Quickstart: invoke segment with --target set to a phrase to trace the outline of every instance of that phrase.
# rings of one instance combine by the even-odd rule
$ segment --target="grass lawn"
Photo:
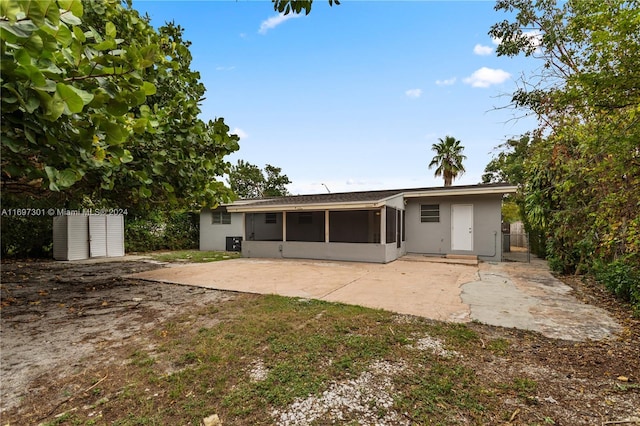
[[[203,263],[225,260],[242,257],[239,252],[205,251],[192,250],[175,250],[177,251],[151,253],[151,257],[155,260],[165,262],[184,262]]]
[[[65,355],[65,363],[40,374],[27,384],[18,406],[2,415],[2,424],[81,425],[200,425],[208,416],[217,415],[224,425],[573,425],[636,424],[640,414],[640,322],[633,318],[630,309],[599,288],[576,284],[576,293],[613,312],[623,326],[620,334],[607,340],[578,342],[551,339],[529,331],[488,326],[473,322],[465,324],[446,323],[356,306],[307,299],[215,291],[122,278],[124,268],[150,267],[148,263],[115,265],[104,264],[70,265],[47,262],[12,265],[3,269],[3,294],[11,294],[14,301],[2,307],[2,319],[11,327],[24,327],[24,336],[41,329],[28,328],[27,318],[49,314],[47,341],[63,332],[84,334],[83,342],[94,346],[80,357]],[[211,260],[225,258],[223,253],[186,251],[157,259]],[[126,337],[109,340],[108,331],[124,330]],[[93,330],[106,321],[105,336]],[[135,333],[126,334],[128,326],[137,326]],[[32,293],[21,292],[28,282]],[[60,277],[71,281],[64,287]]]
[[[467,325],[438,323],[414,317],[400,316],[389,312],[320,301],[272,296],[243,295],[234,300],[187,314],[161,326],[150,335],[149,346],[132,349],[120,367],[105,373],[110,378],[91,389],[90,401],[96,408],[85,412],[99,412],[101,417],[97,424],[131,425],[200,424],[202,419],[215,413],[228,425],[281,424],[443,424],[485,424],[508,421],[512,413],[500,408],[499,399],[504,396],[525,403],[533,398],[537,383],[524,374],[506,382],[481,379],[467,361],[482,356],[498,356],[507,351],[509,345],[500,339],[484,341]],[[74,410],[48,424],[95,424],[80,410]],[[86,383],[87,389],[97,383],[103,373],[96,373],[94,383]]]

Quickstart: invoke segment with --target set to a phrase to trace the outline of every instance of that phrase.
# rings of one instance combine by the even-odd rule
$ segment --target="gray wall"
[[[428,198],[408,198],[406,209],[406,252],[438,255],[451,254],[471,254],[476,255],[485,260],[500,260],[502,247],[501,228],[501,215],[502,195],[493,195]],[[473,204],[473,251],[452,251],[451,246],[451,204]],[[440,223],[420,223],[420,204],[440,204]]]
[[[406,241],[403,241],[400,248],[397,247],[397,243],[391,243],[386,245],[386,261],[389,262],[394,260],[406,254],[407,252],[407,246]],[[402,211],[406,210],[406,206],[404,201],[404,197],[400,195],[386,201],[387,206],[395,208],[401,212],[401,218],[402,216]],[[408,240],[410,237],[408,233],[406,233],[406,239]],[[398,221],[397,226],[399,226],[402,224]],[[400,239],[402,239],[401,232],[400,234]]]
[[[235,237],[243,235],[243,222],[242,213],[231,213],[231,224],[212,224],[212,212],[209,208],[200,212],[200,242],[199,246],[200,250],[226,251],[226,237]]]
[[[269,241],[243,241],[242,250],[243,257],[266,258],[290,258],[365,262],[380,263],[386,263],[396,259],[394,256],[397,251],[395,244],[382,245],[378,244],[306,242],[289,241],[285,242]]]

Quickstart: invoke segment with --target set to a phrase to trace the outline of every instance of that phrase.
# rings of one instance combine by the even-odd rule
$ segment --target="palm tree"
[[[467,158],[462,153],[464,148],[460,143],[460,141],[451,136],[446,136],[444,139],[440,138],[438,143],[432,145],[432,150],[436,152],[428,167],[430,169],[436,165],[435,177],[442,176],[444,179],[444,186],[451,186],[454,179],[465,172],[462,162]]]

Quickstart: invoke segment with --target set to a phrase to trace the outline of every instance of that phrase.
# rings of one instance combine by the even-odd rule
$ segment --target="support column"
[[[325,210],[325,243],[329,243],[330,241],[330,215],[328,210]]]
[[[283,211],[282,214],[282,228],[283,226],[282,233],[282,242],[287,241],[286,229],[287,215],[286,211]]]
[[[380,224],[380,228],[381,232],[380,237],[380,243],[384,245],[385,243],[386,245],[386,207],[382,207],[381,209]]]
[[[242,240],[245,241],[246,241],[246,214],[244,211],[242,214]]]

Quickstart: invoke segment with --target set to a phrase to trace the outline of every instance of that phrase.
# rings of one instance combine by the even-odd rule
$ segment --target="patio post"
[[[288,212],[284,211],[282,213],[282,228],[283,226],[282,233],[282,240],[283,242],[287,241],[286,228],[287,217],[287,213]]]
[[[380,243],[384,245],[385,243],[386,245],[386,207],[382,207],[380,211],[381,215],[380,224]]]
[[[330,218],[329,211],[330,210],[325,210],[325,243],[329,243],[330,241],[330,233],[329,229],[330,223],[329,216]]]

